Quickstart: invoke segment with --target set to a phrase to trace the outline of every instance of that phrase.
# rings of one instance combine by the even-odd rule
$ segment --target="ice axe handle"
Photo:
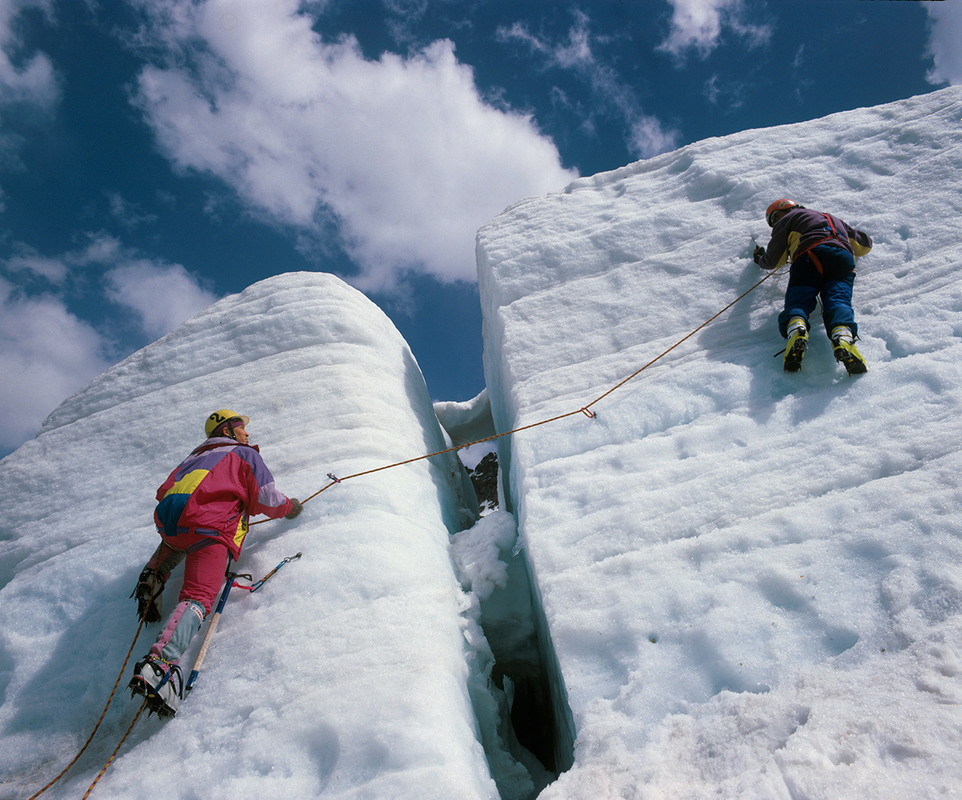
[[[236,576],[234,573],[229,573],[225,585],[214,613],[211,618],[206,634],[193,665],[192,669],[185,687],[185,694],[190,692],[198,676],[220,618]]]

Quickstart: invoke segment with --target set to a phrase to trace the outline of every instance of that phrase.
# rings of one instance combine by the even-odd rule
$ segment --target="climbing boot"
[[[788,340],[783,357],[783,369],[787,372],[796,372],[800,369],[802,360],[808,345],[808,336],[807,325],[803,317],[792,317],[787,327]]]
[[[147,656],[135,665],[134,674],[128,685],[132,695],[145,696],[149,712],[157,713],[160,717],[171,717],[175,715],[183,695],[183,683],[181,671],[178,666],[153,657]]]
[[[867,372],[866,361],[854,344],[854,339],[851,329],[842,325],[832,329],[831,336],[835,358],[845,367],[849,375],[863,374]]]

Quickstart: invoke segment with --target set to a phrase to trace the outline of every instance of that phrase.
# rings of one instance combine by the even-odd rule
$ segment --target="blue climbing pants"
[[[853,336],[858,334],[852,306],[852,298],[855,275],[854,255],[842,248],[829,245],[819,245],[792,262],[785,297],[785,307],[778,317],[779,332],[787,339],[787,326],[790,319],[796,316],[803,317],[807,323],[816,306],[817,298],[821,297],[823,322],[828,335],[836,325],[846,325],[852,330]]]

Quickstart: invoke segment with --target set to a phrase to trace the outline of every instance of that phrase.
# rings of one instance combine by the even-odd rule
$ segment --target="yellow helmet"
[[[228,409],[219,409],[211,414],[207,419],[205,425],[205,435],[209,438],[217,427],[228,420],[235,419],[240,419],[245,425],[249,424],[250,420],[247,416],[240,414]]]

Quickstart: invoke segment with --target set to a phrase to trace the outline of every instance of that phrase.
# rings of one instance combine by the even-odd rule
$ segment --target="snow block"
[[[211,410],[227,406],[250,416],[248,430],[283,492],[303,499],[328,483],[328,472],[343,476],[443,449],[446,443],[415,358],[389,319],[363,295],[328,274],[300,273],[277,276],[226,298],[105,373],[57,408],[37,437],[0,462],[0,699],[0,781],[18,796],[28,796],[56,774],[79,748],[99,716],[136,628],[136,607],[128,596],[157,541],[151,518],[156,488],[183,457],[203,440],[203,423]],[[479,691],[466,654],[464,599],[449,556],[449,534],[459,531],[467,502],[457,494],[463,470],[454,453],[339,483],[310,501],[299,518],[252,526],[238,569],[261,577],[286,556],[304,553],[255,594],[232,592],[197,685],[173,720],[141,722],[95,791],[100,799],[133,797],[149,786],[170,797],[292,797],[497,798],[469,694]],[[80,797],[124,730],[134,711],[125,693],[117,697],[85,757],[45,797]],[[173,608],[180,582],[178,570],[166,589],[165,610]],[[141,636],[135,653],[146,652],[157,632],[155,626]]]

